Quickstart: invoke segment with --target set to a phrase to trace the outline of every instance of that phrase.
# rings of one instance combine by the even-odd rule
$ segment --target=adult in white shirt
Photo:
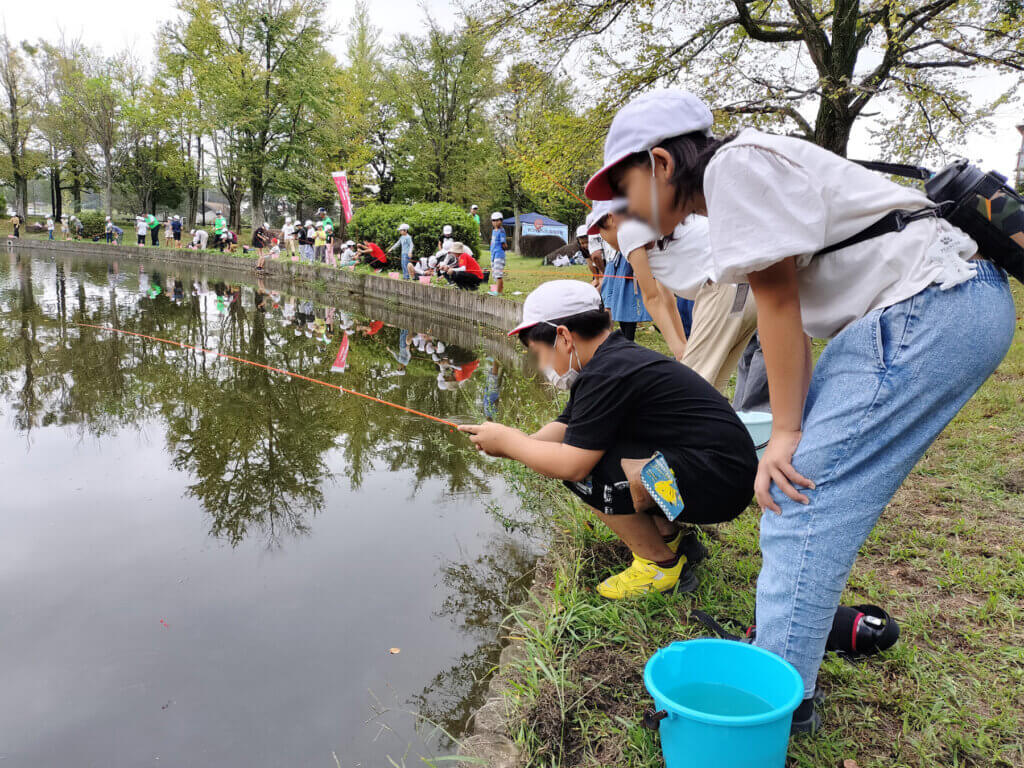
[[[757,645],[785,657],[803,677],[805,699],[793,716],[793,729],[811,731],[819,724],[813,697],[819,667],[838,603],[857,553],[896,490],[934,439],[1001,362],[1013,338],[1016,314],[1005,271],[978,256],[976,242],[941,217],[923,193],[894,183],[808,141],[747,129],[727,141],[712,137],[712,112],[697,97],[684,91],[663,90],[646,93],[623,107],[613,120],[605,145],[605,166],[587,183],[587,196],[597,200],[625,194],[631,211],[665,236],[694,212],[708,215],[713,279],[719,282],[749,282],[758,302],[759,334],[766,361],[774,422],[771,439],[759,466],[754,492],[763,511],[760,538],[763,563],[757,586]],[[919,215],[903,229],[822,254],[898,209]],[[830,339],[812,374],[810,337]]]
[[[206,249],[209,237],[209,233],[205,230],[201,229],[191,229],[192,239],[192,245],[199,249]]]

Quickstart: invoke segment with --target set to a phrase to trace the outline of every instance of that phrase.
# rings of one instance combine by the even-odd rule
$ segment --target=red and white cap
[[[523,304],[522,322],[515,328],[509,332],[507,336],[513,336],[540,323],[549,322],[601,308],[601,297],[596,288],[588,283],[576,280],[553,280],[544,283],[530,293]]]
[[[586,184],[585,195],[592,200],[610,200],[614,195],[608,180],[608,171],[633,154],[649,150],[668,138],[699,131],[710,137],[713,118],[711,111],[703,101],[690,92],[676,89],[657,89],[638,96],[620,109],[613,119],[604,146],[604,165]]]
[[[607,214],[626,210],[628,202],[623,196],[609,200],[600,200],[595,202],[590,212],[586,217],[587,235],[595,235],[599,234],[599,229],[598,224]]]

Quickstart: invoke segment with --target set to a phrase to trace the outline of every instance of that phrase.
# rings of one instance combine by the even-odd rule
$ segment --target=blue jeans
[[[311,263],[314,261],[315,255],[313,245],[309,244],[300,244],[301,256],[303,260]]]
[[[833,618],[858,551],[893,495],[932,442],[1005,357],[1014,334],[1016,312],[1004,272],[987,261],[979,261],[976,277],[944,292],[935,285],[894,306],[872,312],[849,325],[828,344],[814,370],[804,411],[802,438],[792,462],[796,470],[816,483],[816,490],[805,490],[809,505],[790,500],[774,485],[771,492],[783,512],[763,512],[759,540],[764,562],[757,583],[756,644],[785,658],[802,674],[806,698],[812,695]]]
[[[403,252],[401,255],[401,267],[404,280],[405,279],[410,279],[409,266],[410,259],[411,253],[407,253]]]
[[[48,230],[48,239],[50,240],[54,240],[54,231],[52,230]]]

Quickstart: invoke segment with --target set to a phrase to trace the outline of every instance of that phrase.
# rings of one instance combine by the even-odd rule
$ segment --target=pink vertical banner
[[[346,223],[350,222],[353,214],[351,201],[346,173],[343,171],[332,172],[332,177],[335,183],[341,202]]]

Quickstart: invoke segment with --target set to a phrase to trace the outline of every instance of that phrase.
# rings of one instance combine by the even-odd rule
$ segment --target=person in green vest
[[[160,223],[156,216],[151,213],[145,217],[146,225],[150,233],[152,246],[159,246],[159,229]]]
[[[225,243],[224,240],[224,235],[227,230],[226,220],[222,213],[218,212],[213,225],[214,238],[216,247],[220,250],[223,251]]]
[[[480,231],[480,227],[481,221],[480,222],[479,210],[478,206],[475,204],[471,206],[470,213],[476,224],[478,233]]]

